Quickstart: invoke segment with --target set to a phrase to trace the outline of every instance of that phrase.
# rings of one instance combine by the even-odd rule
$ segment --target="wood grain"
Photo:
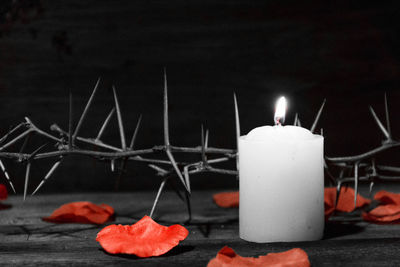
[[[4,204],[11,204],[12,208],[0,211],[0,257],[2,266],[73,265],[116,266],[123,265],[146,266],[205,266],[209,260],[215,256],[219,249],[226,245],[230,246],[242,256],[255,256],[300,247],[306,251],[313,266],[400,266],[400,229],[398,225],[377,225],[338,217],[326,226],[326,233],[323,240],[311,242],[279,243],[260,244],[243,241],[238,236],[238,209],[219,209],[212,201],[213,191],[193,191],[194,222],[186,226],[190,233],[188,238],[170,252],[160,257],[140,259],[134,256],[122,255],[110,255],[104,252],[95,240],[96,234],[106,225],[100,226],[77,224],[55,224],[44,222],[39,218],[49,215],[55,208],[67,202],[84,200],[109,204],[115,208],[117,215],[115,223],[122,224],[132,224],[150,211],[152,201],[155,195],[149,192],[121,193],[64,194],[50,195],[38,195],[23,203],[21,196],[11,196]],[[170,192],[166,192],[156,213],[157,221],[165,225],[185,221],[185,211],[184,204]]]

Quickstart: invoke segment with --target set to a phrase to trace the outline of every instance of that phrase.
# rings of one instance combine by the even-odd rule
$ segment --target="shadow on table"
[[[356,222],[348,222],[332,221],[330,222],[326,222],[324,232],[323,239],[329,239],[337,237],[356,234],[361,232],[364,231],[364,227],[356,224]]]
[[[9,209],[13,206],[9,204],[6,204],[0,203],[0,210],[4,210]]]
[[[51,224],[43,226],[27,225],[2,225],[0,228],[0,234],[11,235],[16,235],[27,234],[27,240],[29,240],[30,236],[34,235],[41,236],[47,236],[60,237],[62,236],[85,239],[85,237],[81,235],[82,232],[97,229],[101,229],[105,225],[80,224],[55,224],[51,223]]]
[[[168,257],[175,256],[191,251],[195,248],[194,246],[186,245],[178,245],[171,250],[164,254],[159,256],[155,256],[158,258],[164,258]],[[106,254],[111,256],[129,259],[135,260],[144,259],[135,255],[121,254],[113,254],[109,253],[103,249],[101,247],[99,250],[104,252]]]
[[[208,237],[213,227],[214,226],[227,225],[234,224],[238,222],[238,214],[221,214],[217,215],[213,214],[207,215],[202,215],[194,214],[191,220],[187,221],[187,214],[173,214],[166,212],[159,212],[154,219],[157,223],[167,225],[175,224],[179,224],[187,226],[196,226],[198,230],[202,233],[204,237]],[[118,213],[117,217],[124,218],[123,222],[128,218],[130,219],[129,224],[135,223],[143,217],[137,216],[134,214],[124,214]],[[118,222],[121,223],[121,221]]]

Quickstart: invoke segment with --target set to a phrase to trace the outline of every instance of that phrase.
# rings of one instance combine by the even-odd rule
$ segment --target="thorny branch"
[[[212,165],[236,158],[237,153],[235,149],[208,147],[208,130],[205,138],[203,128],[202,131],[201,146],[187,147],[170,145],[169,131],[167,77],[165,70],[164,73],[164,144],[144,149],[133,149],[141,121],[140,115],[133,135],[128,147],[126,141],[122,116],[116,90],[113,85],[113,92],[114,106],[99,129],[97,135],[93,138],[86,138],[79,135],[80,130],[83,126],[89,110],[93,102],[101,80],[98,79],[87,103],[74,129],[72,95],[69,95],[69,110],[68,133],[56,124],[50,126],[51,133],[44,131],[38,127],[26,116],[25,121],[10,129],[0,140],[0,168],[12,189],[15,193],[14,186],[2,159],[16,160],[26,166],[24,189],[24,200],[26,199],[29,182],[31,165],[42,159],[55,159],[55,161],[45,176],[32,193],[33,196],[56,171],[68,155],[79,155],[91,157],[103,161],[109,161],[112,169],[115,170],[115,162],[120,160],[122,164],[117,181],[118,184],[128,161],[144,162],[151,168],[156,170],[157,174],[163,178],[151,211],[152,217],[158,202],[159,198],[165,187],[166,183],[175,178],[182,187],[173,186],[174,190],[180,198],[186,202],[190,218],[191,207],[189,198],[191,193],[190,176],[197,173],[208,172],[227,174],[237,176],[237,171],[219,168]],[[112,146],[101,140],[103,134],[114,114],[116,112],[121,143],[121,147]],[[55,144],[55,149],[43,151],[43,146],[30,153],[24,151],[28,138],[33,134],[42,136]],[[201,155],[201,162],[185,162],[175,160],[174,153],[195,153]],[[147,158],[146,155],[165,153],[167,159],[159,159]],[[15,147],[18,142],[23,140],[24,143],[18,153],[9,149]],[[84,144],[94,146],[94,149],[87,149],[80,147]],[[219,157],[209,160],[206,155],[218,155]],[[182,197],[180,190],[184,191],[186,198]],[[238,116],[236,103],[235,101],[236,116]],[[165,165],[166,169],[159,165]]]
[[[14,192],[16,192],[9,173],[2,159],[16,160],[26,166],[24,189],[24,201],[27,195],[31,165],[42,159],[53,158],[55,161],[45,176],[32,193],[33,196],[56,171],[68,155],[82,155],[109,162],[113,171],[115,170],[115,162],[120,160],[122,162],[117,182],[119,182],[128,161],[143,162],[156,171],[156,173],[162,180],[151,210],[150,217],[154,214],[158,202],[167,182],[171,182],[171,186],[180,199],[186,203],[190,221],[191,215],[190,196],[191,192],[190,175],[207,172],[238,176],[238,154],[236,149],[227,149],[208,146],[209,131],[201,127],[201,145],[192,147],[175,146],[170,144],[167,81],[167,76],[164,69],[164,96],[163,100],[164,144],[144,149],[133,149],[141,122],[141,115],[139,118],[129,146],[126,141],[122,116],[116,90],[113,85],[113,92],[114,106],[106,117],[97,134],[94,138],[87,138],[79,135],[79,131],[83,125],[100,84],[99,78],[74,130],[72,121],[73,113],[72,95],[69,96],[69,112],[68,133],[56,124],[51,125],[49,133],[39,128],[26,116],[25,121],[10,129],[0,140],[0,169]],[[327,176],[337,187],[337,198],[339,195],[342,185],[353,182],[356,193],[360,182],[370,183],[370,192],[375,182],[386,181],[400,181],[400,167],[387,166],[375,164],[375,156],[391,148],[400,146],[400,142],[393,140],[390,127],[387,99],[385,93],[385,106],[386,128],[379,119],[374,110],[370,107],[371,114],[385,137],[381,146],[361,154],[347,157],[325,157],[325,168]],[[102,141],[103,134],[114,114],[116,114],[121,142],[121,147],[113,146]],[[55,143],[55,149],[43,151],[44,145],[30,153],[24,151],[29,138],[33,134],[42,136]],[[200,154],[202,160],[193,162],[175,161],[174,153],[191,153]],[[236,95],[234,94],[235,123],[236,127],[236,141],[240,136],[239,112]],[[216,167],[213,165],[230,160],[236,160],[236,170],[225,169]],[[311,127],[311,132],[315,131],[325,104],[324,100]],[[7,150],[23,139],[24,143],[18,153]],[[160,159],[149,158],[145,156],[164,153],[168,159]],[[338,178],[331,173],[330,167],[339,168]],[[79,147],[84,144],[94,146],[95,150],[86,149]],[[299,117],[296,112],[294,125],[301,126]],[[393,176],[387,175],[388,172],[398,174]],[[177,180],[181,187],[177,187],[174,180]],[[217,157],[210,159],[209,155],[217,155]],[[180,194],[182,189],[185,195]]]
[[[400,142],[393,139],[391,134],[388,104],[386,93],[384,97],[385,107],[385,111],[386,127],[381,121],[371,106],[369,108],[370,112],[378,127],[385,137],[380,146],[374,148],[369,151],[357,155],[342,157],[324,157],[327,163],[326,168],[328,176],[335,179],[334,180],[337,190],[337,195],[336,200],[338,200],[341,191],[341,187],[345,184],[353,183],[355,191],[354,205],[356,205],[359,183],[369,183],[369,192],[372,193],[373,186],[378,182],[400,182],[400,168],[391,166],[380,165],[376,165],[376,157],[390,149],[395,148],[400,146]],[[328,169],[328,165],[339,170],[338,178],[335,178]]]

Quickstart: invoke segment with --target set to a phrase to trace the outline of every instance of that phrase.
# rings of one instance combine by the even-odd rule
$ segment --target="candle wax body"
[[[255,242],[280,242],[317,240],[322,238],[324,226],[324,180],[323,157],[323,136],[315,135],[306,129],[293,126],[263,126],[253,130],[246,136],[241,136],[239,140],[239,174],[240,184],[239,225],[240,237],[245,240]]]

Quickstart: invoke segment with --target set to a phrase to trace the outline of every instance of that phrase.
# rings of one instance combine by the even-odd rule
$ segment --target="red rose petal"
[[[383,190],[381,190],[374,195],[374,199],[382,203],[387,204],[395,204],[400,205],[400,194],[390,192]]]
[[[127,225],[110,225],[101,230],[97,235],[96,241],[97,240],[106,252],[114,254],[133,254],[139,257],[145,257],[158,256],[164,254],[176,246],[188,236],[188,230],[184,227],[178,224],[167,227],[154,222],[149,216],[144,216],[141,220],[131,226]]]
[[[214,258],[208,263],[207,267],[218,267],[253,266],[265,266],[286,267],[284,266],[309,267],[310,264],[307,253],[303,250],[299,248],[295,248],[284,252],[278,253],[270,253],[264,256],[254,257],[243,257],[235,253],[235,251],[229,247],[225,246],[218,252],[216,257]]]
[[[7,189],[5,185],[1,184],[0,185],[0,200],[4,200],[7,199],[8,195]]]
[[[339,199],[338,203],[336,207],[336,210],[343,212],[350,212],[354,210],[355,209],[354,204],[354,199],[355,193],[354,189],[353,189],[349,187],[342,187],[341,190]],[[334,207],[335,206],[336,194],[336,190],[335,186],[330,188],[325,188],[325,203],[329,205]],[[359,194],[357,194],[356,208],[359,208],[370,203],[372,201],[363,197]]]
[[[374,199],[378,201],[382,204],[373,209],[367,213],[363,213],[363,219],[370,222],[381,223],[400,223],[400,194],[384,191],[380,191],[375,194]]]
[[[388,204],[386,205],[381,205],[375,208],[369,212],[369,214],[376,217],[391,216],[400,213],[400,205]]]
[[[329,188],[325,188],[324,193],[325,215],[326,219],[332,214],[334,210],[345,212],[350,212],[355,209],[354,204],[354,200],[355,192],[352,188],[348,187],[342,187],[341,190],[339,200],[335,210],[336,193],[336,187],[331,187]],[[363,207],[372,201],[363,197],[359,194],[357,194],[357,198],[356,207],[357,208]]]
[[[387,223],[392,223],[399,220],[400,218],[400,205],[388,204],[386,205],[379,206],[367,213],[363,213],[363,219],[367,221],[373,222],[384,223],[389,222]]]
[[[85,223],[102,224],[109,220],[114,215],[114,211],[112,207],[105,204],[98,205],[88,202],[82,201],[84,202],[73,202],[65,204],[60,207],[53,212],[51,216],[42,218],[43,220],[51,222],[62,223]]]
[[[225,208],[235,208],[239,207],[239,192],[237,191],[233,191],[235,192],[226,192],[214,194],[213,197],[214,202],[219,206]]]

